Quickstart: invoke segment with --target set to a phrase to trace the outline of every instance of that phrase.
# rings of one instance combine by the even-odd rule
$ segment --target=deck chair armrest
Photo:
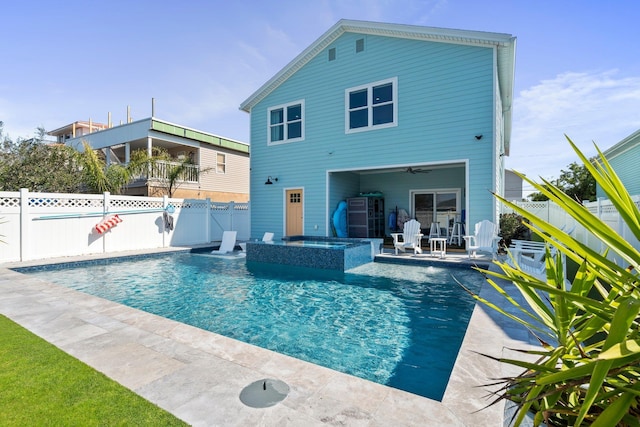
[[[401,237],[403,236],[403,233],[390,233],[390,234],[394,241],[394,243],[399,243],[401,241],[400,238]]]

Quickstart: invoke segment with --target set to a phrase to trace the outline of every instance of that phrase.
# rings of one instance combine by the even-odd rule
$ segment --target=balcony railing
[[[180,162],[162,161],[156,161],[150,168],[149,172],[145,174],[141,174],[133,178],[134,181],[147,180],[159,180],[164,181],[169,180],[169,176],[175,168],[181,168],[182,170],[177,179],[180,182],[188,182],[197,183],[199,180],[199,165],[185,164]]]

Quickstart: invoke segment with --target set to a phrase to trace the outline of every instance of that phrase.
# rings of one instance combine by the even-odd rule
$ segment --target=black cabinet
[[[383,238],[385,234],[384,199],[379,197],[356,197],[347,199],[347,215],[348,237],[365,238]]]

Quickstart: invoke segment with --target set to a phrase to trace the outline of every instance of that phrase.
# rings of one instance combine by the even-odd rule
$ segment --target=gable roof
[[[508,148],[511,131],[511,112],[514,83],[516,38],[509,34],[450,29],[400,24],[395,24],[342,19],[338,22],[263,85],[240,105],[241,110],[248,112],[258,103],[343,34],[348,32],[353,33],[438,42],[493,47],[497,47],[497,72],[504,116],[505,136],[505,144]]]
[[[608,149],[601,152],[607,160],[616,157],[633,148],[640,145],[640,129],[625,138]]]

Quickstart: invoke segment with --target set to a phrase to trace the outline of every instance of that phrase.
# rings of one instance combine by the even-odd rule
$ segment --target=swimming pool
[[[370,263],[344,273],[266,264],[247,263],[242,259],[222,259],[200,254],[180,253],[129,260],[121,259],[56,269],[18,269],[23,273],[35,275],[43,279],[291,356],[437,400],[441,400],[475,302],[451,278],[451,274],[473,290],[478,290],[484,281],[481,275],[471,270]]]

